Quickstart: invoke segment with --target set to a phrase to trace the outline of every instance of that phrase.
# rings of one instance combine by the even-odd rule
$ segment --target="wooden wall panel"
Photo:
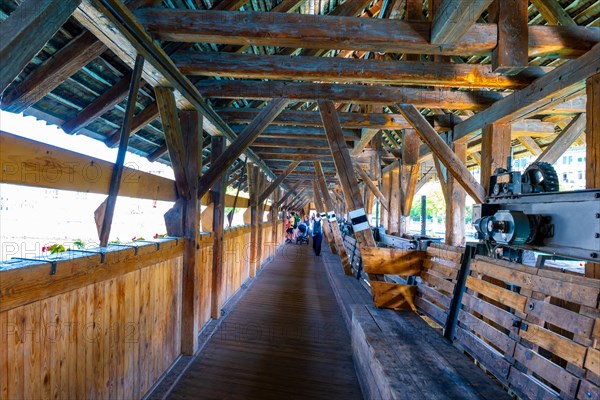
[[[118,276],[1,312],[0,363],[2,370],[0,381],[0,398],[16,399],[29,398],[140,398],[173,362],[179,353],[180,345],[181,280],[182,258],[178,256]]]

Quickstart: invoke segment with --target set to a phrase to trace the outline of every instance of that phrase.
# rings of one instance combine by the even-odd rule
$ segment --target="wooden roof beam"
[[[260,204],[266,200],[282,183],[285,178],[302,162],[298,161],[293,161],[282,173],[278,175],[276,179],[258,196],[258,203]]]
[[[515,92],[494,104],[486,110],[475,115],[454,127],[454,141],[468,141],[473,137],[473,133],[492,123],[509,123],[536,114],[541,114],[545,110],[565,100],[573,97],[585,91],[585,79],[600,72],[600,44],[596,44],[589,52],[577,59],[564,64],[547,74],[536,80],[526,88]]]
[[[412,104],[419,108],[437,108],[463,110],[484,110],[505,96],[501,93],[481,90],[476,90],[467,92],[438,89],[434,90],[388,86],[375,86],[352,84],[342,84],[295,82],[261,81],[244,80],[228,81],[223,80],[219,81],[201,81],[196,86],[203,96],[213,98],[235,98],[268,99],[272,96],[293,100],[310,101],[317,99],[329,99],[335,102],[341,102],[371,104],[393,104],[400,101],[405,104]]]
[[[571,18],[569,14],[565,11],[557,0],[531,0],[531,2],[540,13],[545,20],[551,25],[573,26],[577,25],[575,21]]]
[[[91,61],[99,56],[106,50],[106,46],[97,40],[95,36],[88,31],[84,31],[78,36],[58,51],[30,74],[27,78],[2,96],[2,109],[15,113],[20,113],[34,104]]]
[[[282,125],[271,125],[265,129],[260,138],[296,139],[301,138],[307,140],[321,140],[326,138],[323,129],[310,126]],[[344,137],[349,141],[355,141],[359,140],[359,135],[356,130],[344,129]],[[243,131],[245,125],[231,125],[231,128],[237,133]]]
[[[0,74],[0,95],[5,90],[34,57],[55,34],[73,13],[82,0],[24,0],[18,7],[7,19],[0,24]]]
[[[226,123],[216,114],[210,105],[206,103],[194,85],[177,69],[163,49],[149,36],[128,8],[119,0],[81,0],[81,3],[73,15],[81,24],[89,30],[121,59],[126,64],[133,68],[135,58],[139,52],[146,60],[143,76],[144,80],[154,87],[159,86],[170,86],[174,88],[178,108],[183,110],[195,108],[203,115],[203,129],[211,135],[223,135],[230,141],[234,141],[236,136]],[[247,150],[246,155],[270,176],[275,176],[259,157]],[[212,11],[218,14],[222,11]]]
[[[361,50],[381,52],[444,55],[489,54],[497,46],[497,28],[495,24],[474,24],[454,45],[440,46],[429,42],[431,23],[425,22],[331,16],[322,16],[280,13],[255,13],[219,11],[181,10],[147,8],[138,10],[136,14],[147,30],[155,39],[195,43],[203,42],[228,44],[278,46],[300,48]],[[529,56],[554,54],[563,57],[575,57],[590,49],[598,40],[598,28],[529,26]]]
[[[295,57],[246,54],[214,53],[188,51],[175,54],[172,58],[180,70],[187,75],[213,76],[252,79],[297,80],[326,82],[371,83],[402,85],[415,85],[462,88],[517,89],[525,87],[535,79],[552,69],[541,67],[530,67],[514,76],[508,76],[492,72],[491,65],[460,64],[452,63],[424,63],[412,61],[391,61],[368,59],[359,59],[331,57]]]
[[[535,161],[537,162],[547,162],[553,165],[562,155],[584,131],[586,124],[586,114],[582,113],[573,119],[561,133],[555,138],[553,142],[548,145]]]
[[[431,29],[431,43],[438,45],[455,44],[474,26],[476,21],[487,7],[491,4],[493,0],[443,0],[433,18]]]
[[[381,129],[391,129],[395,130],[410,127],[410,125],[401,114],[392,114],[380,112],[374,113],[339,112],[339,118],[343,128],[356,129],[366,128]],[[285,110],[273,121],[273,125],[288,125],[318,127],[319,134],[325,135],[318,112],[312,111],[297,111]],[[228,123],[249,123],[260,111],[260,109],[246,108],[228,108],[216,110],[223,119]],[[270,130],[279,129],[278,127],[272,126],[267,129]],[[348,136],[348,131],[344,130],[345,137]],[[360,139],[357,135],[355,138]]]

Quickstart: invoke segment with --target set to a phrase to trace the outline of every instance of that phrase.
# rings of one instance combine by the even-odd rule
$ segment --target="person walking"
[[[316,256],[320,256],[321,252],[322,236],[322,228],[321,221],[318,217],[314,219],[312,230],[313,242],[313,249],[315,253]]]

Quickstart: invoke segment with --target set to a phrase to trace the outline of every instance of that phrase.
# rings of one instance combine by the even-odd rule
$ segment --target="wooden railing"
[[[0,399],[75,398],[142,398],[179,356],[181,347],[182,285],[183,240],[165,239],[154,243],[142,242],[110,247],[104,253],[69,251],[53,258],[54,265],[46,261],[11,261],[0,264]],[[250,277],[250,226],[225,230],[220,304],[226,302]],[[202,233],[200,237],[200,250],[196,266],[199,278],[198,302],[200,316],[199,329],[211,319],[213,233]],[[273,240],[273,223],[263,223],[262,264],[272,257],[284,237],[283,222],[278,222],[276,244]]]

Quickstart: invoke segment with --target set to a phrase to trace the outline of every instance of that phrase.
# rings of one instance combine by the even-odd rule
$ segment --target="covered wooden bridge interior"
[[[494,170],[507,167],[507,157],[535,156],[537,162],[555,163],[572,144],[586,145],[586,188],[600,189],[600,0],[141,0],[0,0],[0,109],[33,116],[72,134],[87,135],[119,150],[114,164],[0,131],[1,183],[107,194],[95,214],[100,246],[49,257],[13,259],[0,263],[0,399],[73,398],[444,398],[600,399],[600,264],[588,262],[582,275],[468,254],[465,250],[465,198],[484,204]],[[287,211],[335,213],[341,219],[362,208],[370,215],[375,208],[389,237],[407,238],[407,222],[415,193],[430,179],[439,179],[446,202],[445,242],[420,250],[400,249],[376,241],[371,228],[346,235],[334,218],[323,218],[324,248],[322,257],[313,257],[307,246],[286,245],[283,214]],[[117,196],[170,201],[175,205],[165,216],[168,238],[117,245],[108,244]],[[124,167],[126,150],[173,167],[175,181]],[[244,226],[225,229],[225,207],[246,208]],[[600,253],[600,206],[590,218],[598,220],[596,259]],[[247,198],[226,194],[227,187],[250,194]],[[269,329],[284,326],[289,330],[279,336]],[[247,333],[257,326],[270,334]]]

